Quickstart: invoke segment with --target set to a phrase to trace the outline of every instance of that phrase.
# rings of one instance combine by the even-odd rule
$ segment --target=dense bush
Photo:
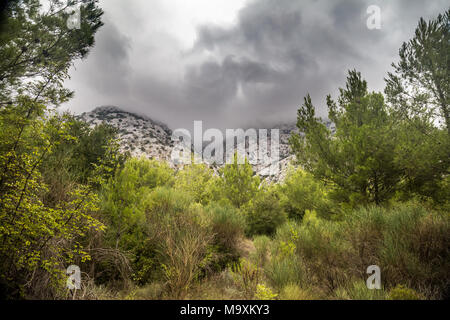
[[[295,243],[298,239],[297,229],[299,224],[295,222],[287,222],[278,228],[273,242],[271,247],[270,258],[264,269],[266,276],[273,287],[280,291],[283,287],[290,285],[295,285],[304,286],[306,282],[306,276],[305,267],[302,261],[295,253],[296,247]]]
[[[21,105],[4,107],[0,111],[0,193],[0,236],[1,240],[0,253],[0,297],[17,298],[26,295],[30,297],[60,297],[64,279],[64,266],[73,263],[84,264],[90,257],[85,240],[86,234],[97,236],[106,227],[95,218],[98,210],[98,198],[92,183],[82,184],[71,176],[70,168],[55,168],[55,173],[45,167],[47,159],[51,163],[59,155],[59,160],[64,164],[68,163],[73,154],[70,148],[60,153],[61,147],[80,137],[72,136],[70,128],[75,124],[71,118],[60,116],[47,110],[41,105],[24,98]],[[96,176],[96,181],[101,181],[104,176],[101,171],[105,168],[99,161],[95,171],[93,168],[89,175]],[[29,118],[20,120],[23,112],[28,112]],[[92,131],[87,130],[81,137],[89,136]],[[66,176],[61,177],[62,172],[70,171]]]
[[[145,223],[147,242],[155,251],[150,270],[152,279],[163,280],[169,295],[176,298],[182,298],[187,290],[200,275],[201,271],[209,263],[208,248],[213,239],[213,235],[210,230],[201,207],[192,204],[192,198],[177,192],[173,189],[165,187],[158,187],[147,196],[144,203],[146,219]]]
[[[239,244],[244,236],[246,222],[244,216],[237,209],[230,205],[222,205],[215,203],[213,203],[205,209],[210,220],[209,222],[214,238],[213,243],[218,256],[218,264],[221,269],[231,262],[236,261],[239,257]]]
[[[412,289],[407,288],[402,285],[397,285],[397,286],[391,289],[388,294],[388,298],[392,300],[420,300],[425,298],[420,294],[414,290]]]
[[[281,224],[286,221],[286,214],[281,207],[278,196],[275,192],[267,189],[260,189],[244,208],[245,215],[247,223],[247,235],[251,236],[256,235],[272,235]]]
[[[243,164],[239,163],[237,153],[235,153],[233,163],[226,164],[220,171],[221,176],[219,181],[219,185],[216,189],[216,191],[220,192],[220,196],[231,202],[235,207],[239,208],[248,203],[255,195],[258,191],[258,188],[260,184],[260,180],[258,176],[254,175],[252,167],[246,158]]]
[[[176,174],[174,187],[175,189],[188,194],[192,197],[195,202],[200,203],[204,205],[208,204],[211,200],[211,188],[208,184],[214,183],[217,178],[213,176],[213,171],[208,167],[204,164],[192,164],[185,167]]]
[[[173,171],[165,164],[152,160],[131,158],[127,161],[122,169],[116,172],[115,176],[101,189],[101,200],[102,218],[109,225],[104,238],[104,245],[121,251],[130,253],[133,266],[134,278],[140,283],[148,281],[153,270],[154,248],[148,241],[148,232],[146,224],[146,209],[148,197],[155,187],[171,184],[173,177]],[[100,263],[98,272],[106,272],[106,276],[95,278],[106,281],[110,278],[116,278],[122,274],[118,275],[117,263],[109,264]]]
[[[315,218],[307,218],[298,230],[298,237],[295,243],[296,253],[306,265],[309,278],[317,281],[315,285],[324,285],[329,290],[334,290],[348,282],[353,278],[366,278],[365,272],[367,267],[374,264],[380,266],[384,286],[390,288],[400,283],[425,293],[427,297],[442,298],[448,295],[449,275],[449,241],[450,221],[447,213],[441,213],[428,210],[417,204],[413,203],[393,206],[390,210],[378,207],[364,208],[357,210],[346,216],[340,221],[327,221]]]
[[[208,246],[212,240],[212,235],[207,225],[202,220],[198,207],[190,205],[191,200],[171,189],[163,188],[158,188],[149,197],[149,204],[146,210],[150,241],[155,244],[157,251],[157,267],[161,268],[163,272],[163,277],[169,293],[173,298],[182,298],[189,288],[198,277],[202,269],[208,262]]]
[[[268,278],[269,282],[272,286],[278,290],[280,290],[288,285],[298,285],[300,286],[304,284],[305,277],[304,274],[305,273],[304,268],[301,262],[298,257],[294,255],[285,256],[281,256],[273,256],[271,260],[264,269],[266,277]]]
[[[291,219],[301,219],[307,210],[314,210],[322,216],[328,216],[337,210],[332,205],[331,201],[328,197],[325,186],[316,180],[315,180],[313,176],[305,172],[301,169],[290,168],[286,178],[279,186],[281,206]]]

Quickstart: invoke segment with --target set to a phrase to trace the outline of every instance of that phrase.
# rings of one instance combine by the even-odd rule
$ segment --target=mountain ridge
[[[87,123],[92,127],[101,124],[105,123],[117,128],[119,132],[120,152],[129,152],[131,156],[136,157],[144,156],[150,158],[168,162],[171,167],[177,168],[181,167],[172,161],[171,156],[174,144],[171,138],[172,134],[172,130],[165,124],[159,121],[154,120],[147,116],[128,111],[116,106],[110,105],[98,106],[91,111],[83,113],[77,117]],[[289,138],[292,132],[299,132],[294,124],[283,124],[268,129],[279,129],[279,160],[276,164],[280,169],[277,175],[269,170],[269,165],[258,164],[253,166],[254,173],[271,181],[277,181],[284,177],[286,169],[293,158],[291,154],[289,143]],[[234,148],[229,150],[224,147],[224,156],[230,152],[234,152]],[[271,139],[270,134],[267,139],[268,147],[270,151]],[[259,128],[255,128],[259,135]]]

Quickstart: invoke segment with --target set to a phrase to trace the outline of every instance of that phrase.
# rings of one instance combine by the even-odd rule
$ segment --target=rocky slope
[[[151,119],[151,118],[126,111],[114,106],[103,106],[95,108],[94,111],[82,113],[79,118],[92,126],[104,123],[114,126],[119,130],[120,146],[121,152],[130,152],[131,156],[136,157],[146,156],[146,157],[169,162],[172,167],[179,167],[171,161],[171,154],[175,143],[171,139],[172,132],[166,125]],[[258,164],[253,167],[256,174],[270,181],[278,181],[284,178],[288,165],[295,158],[291,154],[289,144],[289,138],[292,133],[297,131],[295,124],[285,124],[275,127],[279,129],[279,143],[280,147],[279,155],[280,161],[274,165],[280,168],[275,174],[270,169],[270,165],[264,165]],[[224,154],[230,153],[234,153],[234,149],[228,149],[224,148]],[[268,150],[270,150],[271,141],[269,134],[268,141]],[[327,126],[332,126],[328,122]]]
[[[169,160],[173,145],[171,138],[172,131],[166,125],[153,120],[145,116],[139,115],[125,111],[115,106],[102,106],[94,109],[93,111],[81,114],[79,118],[92,126],[102,123],[106,123],[119,129],[120,147],[122,152],[130,152],[131,156],[136,157],[144,156],[160,160]]]

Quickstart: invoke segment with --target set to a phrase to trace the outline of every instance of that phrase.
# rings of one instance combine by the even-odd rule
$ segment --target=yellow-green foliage
[[[230,201],[235,206],[239,208],[251,200],[255,195],[257,193],[260,182],[259,177],[253,174],[253,169],[246,158],[243,163],[239,163],[237,153],[235,153],[233,163],[226,164],[221,171],[220,190],[222,196]]]
[[[148,233],[146,211],[150,206],[179,205],[182,197],[178,197],[173,201],[158,203],[156,197],[152,195],[152,191],[159,186],[171,185],[173,181],[173,170],[165,163],[143,158],[130,158],[121,170],[117,171],[115,175],[103,188],[101,192],[103,220],[107,221],[109,227],[105,235],[107,245],[131,253],[134,275],[134,279],[140,283],[148,281],[154,268],[154,245],[148,241]],[[116,265],[105,265],[102,273],[108,273],[110,277],[116,277]],[[190,199],[184,202],[189,203]]]
[[[280,205],[278,195],[269,188],[261,188],[245,206],[243,210],[245,213],[247,224],[247,234],[251,236],[254,235],[271,235],[276,232],[277,227],[283,224],[287,218],[285,213]]]
[[[211,188],[210,184],[214,183],[217,178],[213,176],[213,170],[204,164],[192,164],[186,166],[176,174],[174,187],[175,189],[190,195],[193,199],[195,201],[204,205],[208,204],[211,200],[212,197],[211,192]]]
[[[265,275],[272,286],[278,290],[289,284],[302,284],[306,280],[304,266],[297,256],[293,255],[281,257],[282,256],[276,256],[272,257],[270,261],[266,265],[264,269]]]
[[[278,294],[273,293],[271,289],[263,284],[258,284],[256,289],[255,298],[257,300],[275,300],[278,295]]]
[[[288,214],[290,218],[301,219],[307,210],[314,210],[323,216],[329,216],[332,212],[332,205],[327,193],[326,189],[323,184],[314,179],[311,175],[299,168],[297,169],[290,167],[285,180],[279,187],[281,197],[280,199],[282,207]]]
[[[449,10],[428,23],[421,19],[414,38],[400,48],[400,61],[388,76],[384,95],[370,90],[359,72],[351,70],[337,100],[327,97],[328,117],[335,126],[334,133],[318,116],[309,94],[297,114],[297,127],[302,134],[291,134],[291,150],[302,169],[290,168],[285,180],[277,185],[263,185],[247,160],[238,165],[238,154],[215,175],[209,166],[194,163],[177,172],[165,162],[140,158],[127,159],[128,153],[120,154],[116,129],[106,124],[93,127],[73,116],[56,112],[54,108],[68,101],[74,94],[63,85],[75,60],[86,56],[101,25],[102,11],[93,0],[83,7],[80,30],[67,29],[64,1],[51,1],[51,10],[44,10],[43,0],[9,1],[2,14],[2,31],[0,37],[0,298],[69,298],[68,290],[64,292],[67,265],[78,264],[82,271],[82,289],[69,294],[80,299],[157,299],[161,298],[308,299],[313,296],[334,299],[448,299],[450,284],[450,204],[448,87]],[[380,266],[383,290],[369,290],[364,282],[368,265]],[[438,125],[435,120],[440,117],[445,121]],[[250,239],[243,236],[254,237],[254,250]]]
[[[123,169],[118,173],[116,183],[123,184],[123,188],[127,187],[139,191],[143,188],[152,189],[158,186],[171,186],[174,180],[173,171],[167,163],[155,160],[151,160],[144,157],[139,158],[132,158],[127,161]]]
[[[47,202],[45,198],[49,190],[39,169],[46,157],[53,152],[54,148],[60,143],[74,139],[68,132],[69,123],[63,121],[49,113],[44,115],[44,106],[24,98],[19,105],[2,108],[0,112],[0,191],[0,282],[17,294],[22,291],[21,284],[28,283],[32,293],[44,297],[54,296],[62,287],[63,271],[67,266],[76,261],[80,263],[88,261],[90,257],[81,242],[88,232],[94,233],[104,230],[104,225],[94,218],[93,214],[98,211],[98,198],[89,185],[72,184],[64,196],[56,201]],[[27,119],[20,118],[27,109],[31,116]]]
[[[305,280],[305,274],[304,265],[300,259],[296,254],[296,243],[299,237],[297,228],[299,225],[295,222],[287,222],[278,229],[272,245],[271,258],[264,268],[266,277],[267,277],[272,285],[279,290],[289,284],[302,284]]]
[[[303,216],[302,223],[305,225],[310,225],[317,226],[320,222],[322,220],[318,219],[317,214],[315,210],[305,210],[305,215]]]
[[[402,285],[397,285],[396,287],[391,289],[388,294],[388,298],[392,300],[423,300],[424,298],[423,296],[414,290],[406,287]]]

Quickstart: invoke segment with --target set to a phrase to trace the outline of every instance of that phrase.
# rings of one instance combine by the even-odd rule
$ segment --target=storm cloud
[[[90,110],[99,105],[116,105],[130,111],[141,113],[166,123],[172,128],[184,127],[189,129],[194,120],[203,120],[206,127],[226,128],[268,125],[295,121],[296,112],[306,94],[310,93],[319,114],[326,117],[325,94],[337,95],[338,87],[343,86],[349,69],[358,69],[367,81],[371,90],[382,91],[386,74],[397,57],[399,47],[412,36],[420,16],[430,20],[449,6],[447,1],[429,1],[345,0],[333,1],[307,0],[257,0],[246,2],[236,13],[232,23],[203,23],[189,21],[177,9],[177,0],[141,1],[137,0],[125,1],[109,0],[99,2],[105,12],[105,25],[96,37],[96,45],[86,60],[77,63],[71,73],[72,79],[66,83],[77,95],[66,107],[77,113]],[[370,30],[366,25],[369,5],[378,5],[381,9],[381,29]],[[224,0],[210,0],[218,5]]]

